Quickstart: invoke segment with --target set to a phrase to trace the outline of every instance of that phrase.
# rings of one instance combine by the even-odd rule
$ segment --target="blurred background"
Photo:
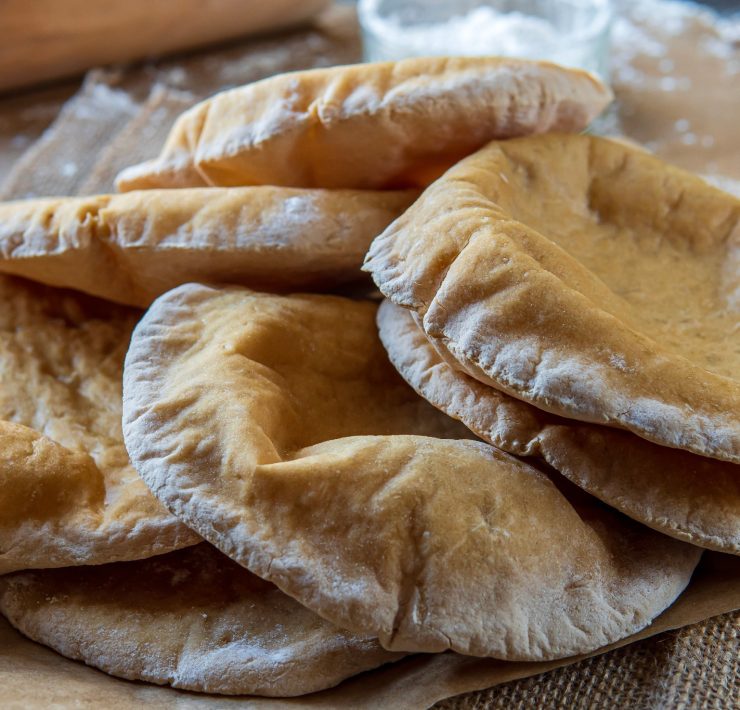
[[[710,0],[702,4],[671,0],[371,0],[334,2],[328,0],[68,0],[3,0],[0,4],[0,25],[6,30],[0,50],[0,199],[111,191],[114,175],[125,166],[156,156],[173,121],[184,110],[212,93],[285,71],[418,54],[495,54],[548,59],[594,71],[611,84],[618,100],[593,129],[601,133],[624,136],[732,191],[740,187],[740,139],[737,126],[740,113],[740,1]]]

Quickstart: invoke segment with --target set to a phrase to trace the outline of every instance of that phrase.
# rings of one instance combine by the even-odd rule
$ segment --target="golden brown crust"
[[[375,305],[324,296],[274,296],[241,290],[185,285],[158,299],[136,329],[127,358],[124,379],[124,431],[131,458],[156,495],[175,513],[225,553],[335,624],[376,637],[388,649],[435,652],[450,648],[463,653],[512,659],[541,659],[569,655],[598,647],[637,630],[667,606],[686,584],[701,551],[631,522],[577,491],[561,492],[544,473],[482,442],[436,438],[465,435],[465,428],[427,404],[402,382],[386,358],[375,327]]]
[[[449,171],[373,243],[365,264],[382,292],[394,302],[417,312],[425,331],[448,362],[477,379],[547,411],[576,419],[624,428],[659,444],[734,462],[740,461],[740,386],[737,381],[737,354],[731,333],[738,323],[739,201],[641,151],[593,136],[545,135],[492,144]]]
[[[158,159],[123,170],[116,181],[119,191],[165,187],[254,185],[258,184],[338,188],[369,188],[426,185],[449,167],[490,140],[553,130],[580,131],[612,100],[609,90],[590,74],[546,63],[500,58],[439,57],[337,67],[284,74],[218,94],[194,107],[178,118]]]
[[[0,610],[20,632],[70,658],[83,661],[114,676],[160,684],[193,691],[226,694],[252,694],[277,697],[298,695],[328,688],[353,675],[398,659],[403,655],[383,650],[375,639],[356,636],[332,625],[204,543],[189,549],[141,561],[68,569],[21,572],[0,579]]]
[[[273,290],[325,288],[362,278],[360,267],[370,242],[418,196],[415,191],[375,192],[352,190],[307,190],[267,187],[218,189],[156,190],[117,195],[28,200],[0,204],[0,272],[22,276],[51,285],[71,288],[121,303],[146,308],[157,296],[178,285],[191,281],[241,284]]]
[[[121,377],[124,354],[138,313],[74,294],[0,276],[0,428],[0,573],[26,568],[92,564],[145,557],[196,543],[197,536],[168,514],[148,490],[131,465],[123,443],[121,428]]]
[[[707,548],[736,555],[740,555],[740,469],[736,465],[653,444],[628,432],[566,419],[542,411],[478,381],[446,363],[416,324],[410,311],[386,301],[379,308],[378,321],[380,336],[392,362],[408,383],[425,399],[467,426],[478,436],[512,454],[539,457],[588,492],[634,519],[670,536]]]

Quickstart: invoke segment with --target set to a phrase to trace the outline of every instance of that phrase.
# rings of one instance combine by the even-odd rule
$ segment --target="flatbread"
[[[19,572],[0,579],[0,610],[20,632],[68,657],[86,663],[115,676],[208,693],[294,696],[332,687],[346,678],[403,657],[382,649],[376,640],[353,635],[330,624],[206,544],[201,545],[146,560],[89,567]]]
[[[159,504],[130,464],[121,433],[121,379],[124,354],[138,313],[82,296],[0,276],[0,524],[0,573],[26,568],[91,564],[142,558],[196,543],[198,538]]]
[[[466,654],[530,660],[567,656],[601,646],[643,627],[675,599],[686,584],[701,551],[631,522],[576,489],[563,495],[544,473],[480,441],[449,439],[466,429],[422,400],[400,378],[389,363],[376,333],[374,304],[327,296],[275,296],[242,290],[185,285],[158,299],[135,330],[124,373],[124,433],[132,460],[155,494],[176,514],[226,554],[338,626],[376,637],[389,650],[438,652],[449,648]]]
[[[740,556],[740,468],[736,465],[653,444],[628,432],[566,419],[542,411],[480,382],[447,364],[437,352],[416,323],[410,311],[386,301],[379,307],[378,318],[380,337],[394,366],[417,393],[449,415],[465,423],[477,436],[510,453],[520,456],[537,456],[591,494],[634,519],[670,536],[710,549]]]
[[[120,303],[147,307],[157,296],[182,283],[199,280],[217,283],[236,283],[269,289],[326,288],[362,278],[360,268],[370,242],[418,196],[414,191],[391,192],[306,190],[269,187],[146,191],[127,194],[17,201],[0,204],[0,272],[18,275],[55,286],[72,288]]]
[[[655,443],[737,463],[740,459],[740,393],[737,332],[740,303],[740,227],[740,201],[642,151],[593,136],[548,135],[494,143],[452,169],[371,245],[366,264],[381,291],[392,301],[417,313],[425,333],[450,363],[479,380],[549,412],[574,419],[627,429]]]
[[[303,187],[348,188],[380,188],[427,185],[449,167],[490,140],[547,131],[581,131],[612,99],[610,91],[591,74],[547,63],[503,58],[438,57],[345,66],[287,73],[218,94],[185,112],[176,122],[158,158],[124,170],[116,180],[120,191],[161,187],[231,186],[264,184]]]

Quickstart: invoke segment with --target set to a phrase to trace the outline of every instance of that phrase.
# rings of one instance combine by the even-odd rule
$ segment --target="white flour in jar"
[[[493,54],[512,56],[526,56],[532,48],[544,45],[551,46],[558,42],[558,33],[555,27],[545,19],[516,12],[502,13],[489,6],[480,6],[466,14],[453,17],[444,23],[424,24],[413,26],[403,25],[398,16],[394,16],[383,25],[384,38],[390,43],[402,45],[405,53],[423,54],[440,47],[447,47],[451,54]]]
[[[566,32],[548,19],[518,11],[502,12],[491,6],[481,5],[463,14],[453,16],[444,22],[411,24],[404,23],[399,15],[392,14],[383,18],[373,15],[378,2],[365,2],[361,16],[367,30],[375,34],[378,56],[371,59],[399,59],[410,56],[451,55],[495,55],[548,60],[597,72],[603,69],[600,62],[602,35],[610,19],[610,14],[606,3],[594,3],[594,16],[591,22],[584,25],[574,32]]]

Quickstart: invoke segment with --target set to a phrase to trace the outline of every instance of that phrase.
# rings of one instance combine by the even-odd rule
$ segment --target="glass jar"
[[[365,56],[368,61],[390,60],[413,56],[452,55],[492,55],[547,60],[593,72],[608,80],[608,43],[612,14],[609,0],[359,0],[359,14],[363,35]]]

